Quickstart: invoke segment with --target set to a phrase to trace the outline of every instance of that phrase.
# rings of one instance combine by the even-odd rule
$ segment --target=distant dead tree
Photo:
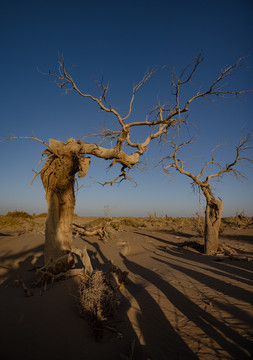
[[[40,174],[45,191],[48,207],[48,215],[46,224],[45,248],[44,253],[46,269],[52,273],[56,274],[67,270],[73,266],[74,258],[71,251],[72,247],[72,222],[75,203],[74,185],[76,172],[80,178],[86,175],[91,160],[90,155],[111,161],[109,168],[119,163],[122,171],[116,178],[104,184],[111,184],[128,179],[127,170],[132,168],[138,163],[141,156],[146,152],[151,141],[155,139],[159,140],[164,136],[168,135],[170,129],[175,128],[179,129],[182,123],[186,122],[184,115],[188,112],[191,104],[199,98],[203,98],[215,95],[220,97],[229,95],[238,96],[246,92],[231,92],[223,90],[223,80],[240,66],[240,59],[235,65],[225,69],[205,92],[198,92],[181,106],[180,101],[180,90],[183,85],[190,83],[193,76],[202,60],[201,53],[197,58],[189,75],[183,80],[187,71],[183,71],[178,79],[173,71],[172,86],[174,90],[175,100],[172,106],[158,104],[154,106],[144,119],[131,122],[129,121],[135,96],[140,89],[159,68],[146,73],[140,82],[133,88],[128,108],[127,115],[121,115],[117,109],[109,104],[107,97],[109,86],[104,84],[103,80],[97,83],[101,93],[99,97],[94,96],[80,89],[76,84],[65,65],[63,56],[59,55],[58,69],[54,74],[50,71],[44,74],[53,77],[59,87],[67,93],[74,91],[83,98],[90,100],[96,104],[99,110],[112,115],[116,121],[113,128],[103,129],[101,133],[94,136],[101,136],[101,143],[89,143],[83,140],[70,138],[65,142],[50,139],[48,144],[38,138],[32,138],[43,143],[46,147],[44,153],[46,162],[36,175]],[[148,129],[142,133],[147,134],[142,142],[135,142],[132,137],[136,128]],[[106,140],[110,141],[108,147],[100,146]],[[124,151],[123,147],[134,150],[131,154]]]
[[[214,178],[219,179],[226,173],[230,173],[239,176],[240,172],[234,168],[239,161],[246,160],[252,162],[250,158],[241,157],[241,153],[250,148],[250,134],[246,135],[243,139],[240,139],[239,143],[236,147],[236,156],[233,162],[222,167],[221,163],[215,162],[213,151],[211,153],[211,160],[206,163],[199,174],[195,175],[185,170],[184,166],[185,162],[177,157],[180,148],[192,142],[192,140],[178,145],[175,139],[180,137],[181,128],[177,128],[177,133],[169,138],[166,134],[162,136],[164,141],[172,148],[172,155],[164,157],[161,161],[164,171],[168,172],[170,168],[174,168],[181,173],[191,178],[203,193],[206,199],[205,226],[205,254],[216,253],[218,246],[218,232],[220,225],[223,205],[221,200],[216,200],[210,188],[209,181]],[[245,90],[241,91],[227,90],[228,86],[227,79],[239,68],[243,66],[242,62],[243,58],[239,58],[236,63],[230,66],[226,66],[215,80],[202,91],[199,91],[187,100],[184,100],[181,106],[181,94],[183,86],[190,83],[202,59],[200,54],[197,58],[195,63],[192,69],[187,68],[183,69],[179,77],[177,77],[176,73],[172,71],[172,91],[175,97],[175,108],[180,115],[189,111],[189,106],[198,99],[207,99],[211,101],[216,97],[221,98],[233,98],[252,93],[252,90]],[[216,165],[221,169],[216,173],[207,176],[204,181],[200,179],[209,165]],[[169,161],[169,165],[166,165],[166,161]]]
[[[217,147],[212,150],[210,160],[206,162],[200,171],[199,174],[195,175],[191,172],[185,169],[186,161],[185,161],[178,157],[180,149],[192,143],[193,140],[189,140],[188,142],[184,142],[178,145],[174,140],[167,140],[166,142],[172,150],[172,155],[163,158],[161,161],[164,171],[167,173],[173,168],[180,173],[188,177],[192,180],[192,186],[196,185],[203,194],[206,200],[205,215],[204,240],[204,250],[205,254],[211,255],[217,252],[219,244],[218,235],[219,237],[219,232],[223,210],[223,203],[221,199],[215,198],[213,191],[210,186],[210,181],[215,179],[220,180],[225,174],[229,173],[237,178],[244,177],[242,173],[236,168],[239,162],[246,161],[253,164],[253,160],[249,157],[244,156],[244,152],[252,148],[252,141],[251,134],[249,133],[245,136],[240,138],[238,143],[235,147],[235,155],[231,162],[223,165],[219,162],[215,160],[214,153]],[[208,169],[212,166],[219,170],[208,175],[204,175]]]

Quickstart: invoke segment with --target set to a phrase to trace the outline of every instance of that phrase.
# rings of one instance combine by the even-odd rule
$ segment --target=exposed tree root
[[[47,283],[54,282],[54,280],[72,277],[77,276],[83,276],[83,274],[92,275],[93,270],[88,253],[85,246],[82,250],[75,248],[70,252],[65,255],[60,257],[54,261],[50,260],[45,266],[36,270],[37,272],[42,274],[41,278],[35,283],[35,286],[42,286],[46,287]],[[80,258],[81,268],[75,268],[75,264],[78,264]],[[59,269],[64,269],[61,271],[56,272]],[[66,264],[69,264],[68,268]],[[61,265],[64,264],[64,267]]]

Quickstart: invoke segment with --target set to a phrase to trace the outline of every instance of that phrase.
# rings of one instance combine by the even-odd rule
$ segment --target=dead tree
[[[121,173],[113,180],[104,184],[113,184],[117,180],[121,181],[129,179],[127,170],[133,168],[139,161],[141,156],[146,152],[151,141],[166,136],[171,128],[179,129],[182,123],[186,122],[184,116],[189,110],[191,103],[199,98],[203,98],[215,95],[221,97],[230,96],[237,96],[246,92],[237,92],[223,91],[223,80],[240,66],[240,60],[234,65],[225,69],[206,91],[196,94],[181,106],[180,101],[180,88],[190,82],[202,59],[199,54],[189,75],[183,80],[185,76],[185,70],[176,81],[174,72],[172,78],[172,86],[174,90],[175,100],[173,106],[161,105],[160,103],[151,110],[143,120],[129,122],[133,104],[136,94],[140,89],[158,69],[146,73],[142,80],[133,88],[127,113],[122,115],[108,103],[107,98],[109,86],[105,86],[103,80],[97,84],[101,92],[99,98],[79,89],[65,65],[63,56],[59,56],[58,69],[56,73],[49,72],[45,74],[53,77],[60,88],[65,90],[66,94],[72,90],[83,98],[93,101],[100,110],[112,115],[117,123],[117,129],[104,129],[100,135],[103,141],[109,140],[111,146],[105,147],[95,143],[88,143],[83,140],[70,138],[66,143],[56,140],[49,140],[49,144],[37,139],[45,145],[46,149],[43,154],[47,156],[45,164],[39,173],[45,189],[48,206],[48,215],[46,224],[45,255],[46,266],[53,272],[57,273],[67,270],[73,265],[74,260],[71,252],[72,244],[72,219],[75,202],[74,189],[75,174],[78,173],[79,177],[85,176],[89,166],[91,155],[111,161],[109,168],[118,163],[121,167]],[[136,127],[148,128],[148,134],[141,143],[133,141],[132,136]],[[132,149],[132,153],[125,152],[124,149]]]
[[[239,143],[235,147],[235,156],[232,162],[223,165],[215,160],[214,153],[215,149],[211,151],[211,159],[204,164],[199,174],[195,175],[191,172],[185,170],[186,161],[184,161],[178,157],[179,150],[183,147],[190,144],[192,140],[177,145],[175,141],[167,141],[167,143],[173,150],[173,154],[162,159],[161,161],[164,171],[167,172],[172,168],[176,169],[180,173],[188,177],[192,180],[192,184],[197,186],[204,196],[206,201],[205,214],[204,241],[204,250],[205,254],[210,255],[214,254],[218,251],[219,242],[218,238],[223,210],[223,203],[221,199],[215,198],[213,191],[210,186],[210,181],[214,179],[219,180],[227,173],[229,173],[237,177],[243,176],[236,166],[240,161],[247,161],[253,164],[252,158],[242,156],[244,152],[252,148],[251,137],[249,133],[244,137],[239,139]],[[219,169],[217,172],[204,176],[204,174],[208,169],[212,165]],[[166,165],[167,161],[170,164]]]
[[[72,253],[72,222],[75,204],[74,185],[76,172],[80,178],[85,176],[89,167],[91,156],[102,158],[111,161],[109,168],[119,163],[122,171],[115,179],[104,184],[112,184],[118,181],[129,180],[127,170],[133,168],[139,161],[140,157],[144,154],[152,140],[158,139],[172,127],[179,126],[182,121],[180,117],[178,108],[169,109],[159,104],[153,108],[143,120],[131,122],[127,122],[132,112],[132,106],[137,92],[150,78],[157,70],[146,73],[142,80],[134,87],[131,95],[127,114],[123,116],[107,102],[108,87],[101,81],[98,85],[101,91],[101,96],[97,97],[80,90],[66,68],[64,58],[60,55],[58,65],[58,71],[54,73],[49,72],[45,74],[55,78],[58,85],[67,93],[72,90],[76,92],[82,97],[93,101],[101,111],[112,114],[117,121],[119,130],[104,129],[100,135],[103,141],[110,140],[110,147],[105,147],[95,143],[89,143],[83,140],[70,138],[64,143],[58,140],[49,139],[49,144],[39,140],[46,145],[46,149],[42,155],[46,155],[46,162],[39,173],[45,190],[48,207],[48,214],[46,223],[45,246],[44,254],[46,269],[55,274],[66,271],[72,267],[74,262],[74,257]],[[132,129],[142,126],[151,130],[142,142],[135,143],[132,139]],[[123,147],[133,149],[132,153],[124,152]]]

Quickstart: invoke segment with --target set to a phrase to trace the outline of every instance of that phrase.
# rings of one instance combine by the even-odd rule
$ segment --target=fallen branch
[[[108,226],[109,226],[109,222],[107,222],[103,225],[99,225],[90,230],[88,230],[83,226],[73,223],[74,230],[78,235],[85,236],[94,236],[98,235],[99,236],[101,240],[106,241],[110,236],[107,230]]]

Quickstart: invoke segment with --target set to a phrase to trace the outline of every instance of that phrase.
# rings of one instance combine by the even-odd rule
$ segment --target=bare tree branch
[[[178,157],[178,152],[180,148],[190,144],[194,141],[191,139],[178,145],[174,140],[167,141],[168,145],[173,149],[173,154],[165,157],[161,159],[159,163],[163,166],[163,170],[167,173],[169,168],[175,168],[178,172],[191,178],[193,182],[203,189],[203,188],[207,187],[211,179],[216,178],[220,178],[226,173],[230,173],[238,177],[244,177],[242,173],[234,167],[240,162],[243,161],[247,161],[253,164],[253,159],[249,157],[241,156],[242,152],[253,148],[251,132],[242,137],[241,135],[238,143],[235,147],[235,157],[232,162],[227,164],[224,166],[219,162],[215,161],[214,152],[218,146],[215,147],[211,152],[211,159],[205,163],[201,170],[199,174],[195,175],[192,173],[184,169],[184,166],[186,162],[179,158]],[[203,175],[206,170],[210,165],[214,165],[218,166],[221,170],[215,173],[209,175],[203,180],[200,179]],[[168,165],[164,164],[169,161]]]
[[[124,165],[121,169],[121,174],[119,175],[111,181],[109,181],[102,183],[97,181],[93,178],[94,183],[97,183],[101,185],[102,186],[108,185],[112,186],[115,183],[117,183],[117,180],[121,179],[120,180],[118,183],[120,183],[125,180],[128,180],[135,183],[136,187],[137,185],[133,178],[129,177],[125,170],[126,168]]]
[[[241,64],[241,58],[233,65],[225,68],[220,75],[205,92],[199,92],[185,102],[183,106],[180,103],[180,88],[191,81],[198,67],[203,60],[201,52],[197,57],[191,70],[188,73],[188,68],[183,69],[179,78],[176,79],[175,73],[172,74],[172,86],[175,90],[176,102],[174,106],[165,106],[158,103],[148,114],[145,119],[126,123],[132,112],[132,107],[136,94],[145,83],[159,70],[164,68],[156,68],[146,73],[139,83],[133,87],[132,94],[130,99],[128,113],[123,117],[118,111],[107,102],[106,97],[109,90],[109,84],[105,85],[103,77],[100,82],[96,82],[97,86],[101,89],[101,93],[100,97],[96,97],[88,93],[81,91],[71,76],[65,64],[63,55],[58,55],[58,70],[55,74],[50,71],[44,74],[51,76],[56,79],[57,84],[60,88],[64,88],[66,92],[74,90],[81,96],[92,100],[104,111],[108,113],[112,113],[117,119],[121,129],[117,132],[110,129],[103,129],[101,133],[102,140],[99,145],[104,143],[107,138],[111,143],[111,149],[106,149],[96,144],[89,144],[82,141],[82,153],[90,154],[107,159],[113,159],[112,166],[117,162],[121,163],[123,166],[132,167],[139,161],[139,157],[147,150],[151,140],[158,139],[167,134],[169,129],[174,126],[179,127],[182,122],[186,123],[186,119],[182,119],[182,114],[187,112],[191,103],[200,97],[207,98],[212,95],[221,96],[236,96],[249,92],[246,91],[235,92],[223,90],[225,85],[223,81],[235,71]],[[151,128],[150,132],[142,142],[133,142],[131,139],[131,129],[137,126],[147,126]],[[121,150],[124,144],[136,149],[135,153],[128,155]],[[149,118],[152,116],[154,119]]]
[[[34,140],[40,142],[46,146],[48,148],[50,148],[48,144],[42,140],[36,137],[32,137],[24,136],[25,137],[19,136],[11,136],[13,137],[8,137],[4,139],[0,140],[0,142],[7,141],[7,140],[20,139],[27,139]]]

